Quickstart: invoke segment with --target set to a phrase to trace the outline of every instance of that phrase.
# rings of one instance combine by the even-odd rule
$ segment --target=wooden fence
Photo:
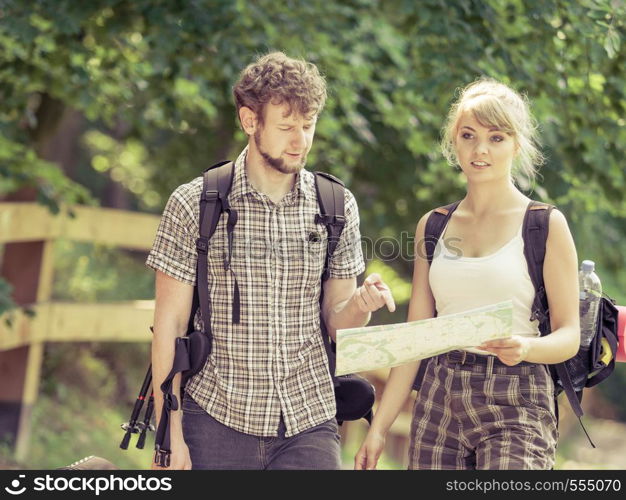
[[[13,287],[14,300],[21,306],[27,306],[36,313],[32,317],[20,311],[11,313],[12,327],[6,326],[5,317],[0,317],[0,370],[3,382],[0,386],[0,428],[14,439],[16,459],[21,461],[26,457],[30,430],[30,415],[38,393],[44,342],[73,341],[151,341],[147,327],[153,320],[154,301],[130,301],[114,303],[67,303],[51,301],[51,294],[54,272],[54,243],[60,238],[80,242],[99,243],[115,247],[146,251],[151,247],[159,220],[159,216],[104,208],[78,207],[73,209],[75,216],[71,218],[67,211],[55,216],[40,204],[27,202],[0,202],[0,243],[3,247],[1,274]]]

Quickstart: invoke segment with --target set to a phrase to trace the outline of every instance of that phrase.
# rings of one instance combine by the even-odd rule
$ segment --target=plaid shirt
[[[315,223],[315,214],[319,213],[313,174],[303,169],[298,176],[293,189],[277,204],[250,185],[245,170],[246,148],[237,159],[228,203],[239,213],[235,232],[231,267],[240,287],[241,319],[239,324],[232,324],[233,275],[223,267],[224,251],[227,247],[226,216],[222,217],[209,244],[208,257],[208,273],[213,349],[203,370],[187,383],[186,392],[216,420],[240,432],[260,436],[276,436],[281,413],[286,425],[286,437],[291,436],[333,418],[336,412],[334,393],[320,330],[320,306],[321,276],[325,259],[327,236],[325,226]],[[196,258],[195,241],[198,235],[199,205],[202,176],[174,190],[166,206],[146,265],[185,283],[195,286]],[[340,241],[330,265],[330,278],[352,279],[364,271],[364,266],[360,240],[358,208],[353,195],[346,189],[345,225]],[[196,328],[200,327],[200,318],[196,315]]]

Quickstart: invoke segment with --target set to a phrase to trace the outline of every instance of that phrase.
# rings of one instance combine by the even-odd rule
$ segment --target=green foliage
[[[14,308],[15,304],[11,298],[12,288],[11,284],[3,280],[0,280],[0,315]]]
[[[626,406],[623,402],[624,396],[624,387],[626,387],[626,363],[621,362],[615,364],[615,369],[612,375],[608,378],[599,386],[598,386],[604,396],[611,404],[617,412],[617,416],[621,421],[626,422]]]
[[[10,140],[0,134],[0,196],[12,193],[23,187],[34,187],[37,191],[37,201],[47,206],[52,213],[59,213],[61,203],[93,203],[86,188],[68,179],[56,165],[38,158],[34,151],[26,146]],[[2,125],[0,121],[0,133],[2,130]]]
[[[119,425],[128,419],[149,362],[149,346],[144,344],[95,344],[47,344],[44,358],[40,396],[34,409],[30,450],[27,468],[33,469],[62,467],[89,455],[102,456],[122,469],[146,469],[150,463],[154,441],[153,435],[149,433],[144,451],[134,448],[138,436],[134,436],[127,451],[121,450],[119,446],[124,433]]]
[[[79,394],[73,393],[64,398],[54,399],[42,395],[33,414],[33,429],[31,449],[27,465],[20,468],[35,469],[53,469],[65,466],[90,455],[103,457],[122,469],[148,469],[153,452],[153,434],[148,437],[145,448],[141,450],[135,448],[136,436],[132,440],[128,450],[124,451],[119,448],[123,433],[119,425],[128,419],[130,409],[103,406],[99,400],[90,397],[82,401],[76,399]]]
[[[150,185],[151,170],[146,162],[147,152],[143,144],[136,139],[131,138],[124,141],[117,141],[108,135],[96,130],[91,130],[84,134],[84,142],[91,154],[91,163],[95,171],[110,173],[111,178],[122,185],[137,197],[140,202],[140,207],[153,210],[160,205],[161,199],[159,195]]]
[[[12,295],[13,288],[11,284],[0,277],[0,315],[6,327],[12,328],[14,323],[17,306],[13,300]],[[29,316],[34,316],[34,311],[29,307],[22,307],[20,311]],[[0,262],[2,258],[2,247],[0,244]]]
[[[59,240],[55,246],[55,277],[53,285],[53,299],[81,302],[113,301],[150,299],[154,298],[154,273],[144,266],[145,254],[141,252],[132,252],[96,245]]]
[[[399,199],[407,201],[407,213],[421,214],[433,204],[461,194],[461,179],[440,160],[436,145],[439,129],[454,89],[482,74],[498,77],[529,93],[552,150],[546,177],[549,196],[564,205],[623,214],[625,207],[620,195],[624,180],[619,161],[623,140],[624,87],[620,69],[623,65],[624,3],[605,0],[571,3],[555,1],[538,3],[518,0],[466,2],[353,1],[336,4],[318,1],[294,4],[289,10],[277,2],[214,1],[171,4],[149,0],[60,3],[50,0],[34,2],[5,2],[4,15],[13,22],[1,24],[0,40],[7,49],[0,74],[6,106],[0,117],[14,137],[24,137],[13,125],[25,114],[37,128],[32,95],[46,93],[111,128],[122,119],[129,124],[127,135],[138,139],[147,149],[144,163],[150,165],[153,183],[163,198],[171,191],[173,181],[184,181],[219,156],[232,155],[241,144],[241,134],[237,136],[230,88],[239,70],[256,54],[274,47],[317,62],[327,75],[331,91],[328,107],[320,122],[314,161],[348,179],[359,194],[373,194],[387,208]],[[392,214],[364,218],[372,233],[384,227],[403,228],[407,225]]]

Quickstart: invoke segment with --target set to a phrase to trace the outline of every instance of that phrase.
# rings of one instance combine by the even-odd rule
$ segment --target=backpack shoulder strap
[[[329,174],[321,172],[314,172],[317,197],[320,213],[316,215],[315,222],[325,224],[328,235],[328,242],[327,251],[322,279],[324,282],[330,275],[330,261],[339,243],[340,237],[345,225],[345,187],[342,181],[335,177]]]
[[[542,336],[548,335],[551,330],[548,302],[543,277],[543,265],[545,260],[546,246],[549,230],[549,220],[551,212],[555,206],[535,201],[531,201],[528,205],[523,223],[522,232],[524,243],[524,252],[530,277],[535,289],[535,296],[533,302],[530,321],[538,320],[540,332]],[[570,404],[588,438],[590,438],[581,422],[583,411],[565,363],[559,363],[548,366],[555,382],[559,380]]]
[[[428,218],[425,229],[425,248],[429,264],[433,263],[432,262],[436,245],[445,227],[453,213],[459,205],[461,200],[460,200],[448,205],[434,209]]]
[[[548,305],[543,276],[543,265],[545,258],[546,246],[549,229],[549,218],[554,206],[536,201],[530,201],[527,207],[523,222],[522,233],[524,244],[524,254],[526,259],[529,275],[535,289],[535,297],[533,303],[530,321],[538,320],[540,331],[542,336],[550,333],[550,327]]]
[[[230,210],[228,202],[228,195],[232,186],[234,170],[234,163],[230,161],[224,161],[210,167],[203,172],[203,189],[200,199],[200,237],[210,239],[215,231],[222,212]]]
[[[432,264],[435,249],[438,241],[445,227],[453,213],[457,208],[461,200],[456,201],[456,202],[434,209],[429,216],[426,223],[424,238],[425,249],[429,265]],[[421,387],[429,358],[421,360],[418,371],[412,385],[412,389],[418,391]]]
[[[200,200],[199,236],[196,241],[196,249],[198,256],[196,268],[196,283],[192,308],[187,331],[191,333],[194,329],[193,323],[196,310],[200,308],[203,321],[203,332],[209,335],[209,320],[210,316],[208,290],[208,269],[207,262],[208,244],[215,231],[223,211],[228,213],[227,231],[228,235],[228,265],[229,267],[232,247],[233,230],[237,220],[237,212],[231,209],[228,200],[228,195],[232,186],[234,171],[234,163],[230,161],[224,161],[211,166],[203,172],[203,185]],[[233,305],[233,321],[239,323],[239,299]],[[238,299],[238,288],[235,281],[235,290]]]
[[[315,223],[320,223],[326,226],[328,237],[327,249],[322,277],[322,285],[320,295],[320,310],[323,300],[323,282],[330,277],[330,261],[337,247],[340,237],[345,225],[345,187],[342,181],[332,175],[321,172],[314,172],[317,199],[320,211],[315,217]],[[320,315],[320,326],[328,361],[330,374],[334,385],[338,386],[338,382],[335,376],[336,357],[335,350],[335,344],[331,341],[322,317]]]

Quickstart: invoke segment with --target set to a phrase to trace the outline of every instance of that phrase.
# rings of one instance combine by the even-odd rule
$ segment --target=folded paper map
[[[336,376],[395,366],[444,353],[452,350],[478,346],[486,341],[510,337],[512,335],[513,309],[512,301],[508,300],[503,302],[454,314],[406,323],[338,330],[337,335],[336,364]]]

